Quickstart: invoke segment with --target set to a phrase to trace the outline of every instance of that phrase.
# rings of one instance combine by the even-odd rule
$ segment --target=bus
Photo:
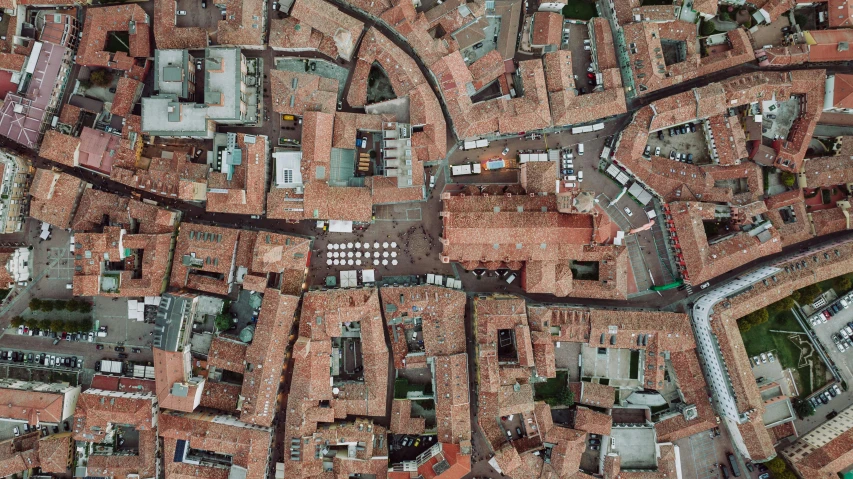
[[[740,477],[740,472],[739,467],[737,461],[735,457],[732,453],[728,453],[727,455],[729,464],[732,470],[732,473],[734,477]]]

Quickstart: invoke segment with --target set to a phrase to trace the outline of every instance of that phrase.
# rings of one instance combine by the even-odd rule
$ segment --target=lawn
[[[810,394],[814,390],[824,385],[826,372],[824,364],[817,353],[813,353],[813,366],[816,376],[816,381],[814,387],[810,387],[811,379],[811,371],[808,366],[798,367],[800,351],[789,338],[787,334],[770,332],[772,330],[802,332],[802,329],[791,311],[784,311],[772,317],[767,322],[754,326],[742,336],[748,356],[752,357],[764,352],[775,351],[778,358],[783,368],[792,368],[798,375],[798,381],[797,385],[800,393],[804,397]]]
[[[594,17],[598,16],[595,4],[585,0],[568,0],[567,4],[562,11],[563,16],[567,18],[587,21]]]
[[[556,399],[561,391],[568,385],[568,371],[556,371],[556,378],[549,378],[544,382],[535,383],[534,385],[535,401],[546,401]]]
[[[630,362],[629,377],[632,379],[639,379],[639,358],[640,354],[639,351],[632,351],[630,357]]]

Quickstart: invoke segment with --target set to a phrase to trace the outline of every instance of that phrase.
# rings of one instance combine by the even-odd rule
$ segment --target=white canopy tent
[[[349,288],[358,286],[357,275],[357,271],[353,270],[347,271],[341,271],[340,276],[340,284],[342,288]]]

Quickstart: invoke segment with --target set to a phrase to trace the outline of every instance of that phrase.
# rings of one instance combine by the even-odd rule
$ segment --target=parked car
[[[838,384],[834,384],[832,387],[832,388],[837,394],[841,394],[842,391]]]
[[[13,429],[14,436],[16,437],[20,436],[20,431],[19,427],[15,426]]]
[[[769,362],[774,362],[775,360],[775,359],[774,355],[770,352],[768,352],[767,355]]]
[[[651,153],[651,147],[650,145],[646,145],[644,152],[644,156],[649,157]]]
[[[633,215],[633,214],[629,207],[625,206],[624,209],[625,213],[630,217],[634,216]]]
[[[761,363],[766,363],[767,361],[767,357],[766,353],[760,353]]]
[[[125,350],[125,348],[120,346],[116,346],[118,347],[115,347],[115,351],[118,352],[124,352]]]
[[[502,155],[504,155],[504,156],[509,153],[510,149],[507,145],[502,151]]]
[[[103,350],[104,348],[105,347],[101,344],[97,344],[96,347],[97,350]]]
[[[655,156],[660,156],[661,149],[659,145],[655,150]]]

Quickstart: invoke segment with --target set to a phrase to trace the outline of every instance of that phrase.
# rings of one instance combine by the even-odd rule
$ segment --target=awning
[[[341,271],[340,276],[340,284],[342,288],[358,287],[357,273],[354,269],[350,271]]]
[[[333,220],[329,220],[329,231],[339,233],[353,233],[353,221]]]
[[[364,269],[366,270],[362,270],[362,279],[363,283],[371,283],[375,282],[375,270],[373,269]]]

